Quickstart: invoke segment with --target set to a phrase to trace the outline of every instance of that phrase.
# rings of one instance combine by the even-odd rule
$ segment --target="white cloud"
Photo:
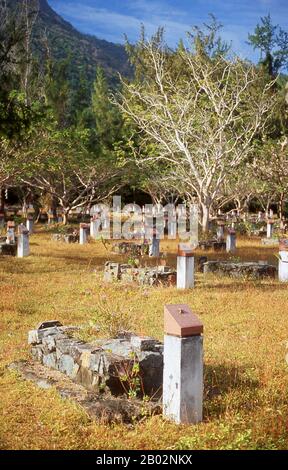
[[[81,24],[85,25],[85,30],[92,34],[99,35],[99,32],[105,32],[105,38],[119,38],[126,34],[134,41],[139,35],[141,23],[144,24],[148,35],[154,34],[159,26],[165,27],[167,40],[173,44],[190,29],[190,25],[177,21],[171,20],[167,14],[164,18],[157,10],[163,4],[158,4],[153,15],[139,15],[122,14],[103,8],[98,8],[84,5],[79,3],[57,2],[57,10],[63,15],[75,24]],[[148,9],[147,1],[139,0],[137,8],[144,5]]]

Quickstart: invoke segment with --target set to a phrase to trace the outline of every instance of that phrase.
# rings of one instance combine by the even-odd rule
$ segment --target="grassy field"
[[[31,237],[31,257],[24,259],[0,257],[0,449],[284,449],[288,447],[288,368],[285,359],[288,336],[288,286],[279,284],[277,280],[251,281],[239,281],[223,278],[196,276],[197,287],[190,291],[180,292],[173,288],[144,288],[117,284],[106,285],[101,281],[104,261],[121,258],[110,253],[110,247],[105,248],[100,241],[86,246],[67,245],[50,241],[50,235],[43,232]],[[204,324],[205,378],[204,422],[196,426],[177,426],[156,416],[130,427],[122,425],[107,426],[89,419],[86,413],[72,402],[61,398],[54,389],[43,390],[31,383],[23,380],[14,372],[7,370],[7,365],[13,361],[28,358],[27,332],[43,320],[58,319],[64,324],[86,325],[89,333],[90,322],[99,320],[97,304],[103,300],[111,306],[111,311],[118,311],[122,321],[136,333],[148,335],[163,339],[163,307],[165,303],[187,303],[199,316]],[[270,260],[275,264],[277,250],[261,246],[259,240],[241,239],[238,244],[237,257],[247,260]],[[169,264],[175,265],[176,242],[163,242],[161,249],[169,252]],[[220,255],[210,254],[214,259]]]

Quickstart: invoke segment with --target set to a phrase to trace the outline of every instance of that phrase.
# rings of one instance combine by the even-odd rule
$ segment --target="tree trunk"
[[[35,219],[35,224],[39,223],[39,222],[41,215],[41,209],[39,206],[38,211],[38,212]]]
[[[210,206],[208,203],[202,202],[201,201],[202,217],[202,229],[203,233],[207,233],[209,230],[209,214]]]
[[[236,207],[236,210],[240,212],[241,210],[241,203],[240,199],[236,198],[235,198],[234,202]]]
[[[266,204],[265,210],[265,214],[268,218],[269,216],[269,211],[270,203],[270,199],[269,199]]]
[[[284,207],[284,194],[282,193],[280,194],[279,207],[279,217],[281,221],[283,219]]]
[[[57,201],[56,197],[52,196],[54,197],[52,197],[51,210],[53,214],[53,217],[56,221],[57,219]]]
[[[5,191],[3,187],[1,185],[0,188],[0,213],[4,213],[5,201]]]
[[[68,217],[69,209],[68,211],[64,211],[63,214],[63,224],[65,227],[68,223]]]

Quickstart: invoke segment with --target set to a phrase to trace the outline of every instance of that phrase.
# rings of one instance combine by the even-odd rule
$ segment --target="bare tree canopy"
[[[205,35],[198,30],[195,35],[188,35],[188,47],[180,46],[177,51],[171,51],[165,44],[162,30],[148,41],[143,37],[134,49],[133,61],[137,63],[137,56],[146,74],[138,74],[138,80],[132,83],[123,80],[123,91],[117,100],[122,111],[134,121],[142,133],[142,144],[147,146],[151,141],[157,144],[156,151],[153,155],[144,156],[138,151],[137,158],[140,163],[153,164],[157,161],[165,161],[170,166],[174,179],[182,188],[184,184],[188,195],[197,195],[202,211],[202,224],[205,232],[208,228],[210,208],[227,178],[252,155],[255,138],[260,138],[275,102],[272,91],[273,81],[267,84],[255,66],[236,57],[230,58],[219,49],[211,48],[211,40],[217,45],[214,29]]]

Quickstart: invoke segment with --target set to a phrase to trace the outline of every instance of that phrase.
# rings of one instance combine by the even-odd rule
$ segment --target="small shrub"
[[[124,331],[130,331],[133,325],[133,321],[131,317],[131,312],[128,308],[125,312],[120,304],[121,303],[112,302],[114,303],[109,302],[107,298],[103,297],[96,305],[95,310],[95,315],[92,320],[99,328],[101,334],[108,335],[111,337],[117,337],[118,334]]]
[[[131,353],[131,358],[133,359],[133,363],[126,366],[121,366],[125,368],[118,371],[118,375],[124,391],[126,395],[127,395],[129,399],[135,399],[143,390],[143,384],[142,379],[140,373],[139,363],[135,354]]]

